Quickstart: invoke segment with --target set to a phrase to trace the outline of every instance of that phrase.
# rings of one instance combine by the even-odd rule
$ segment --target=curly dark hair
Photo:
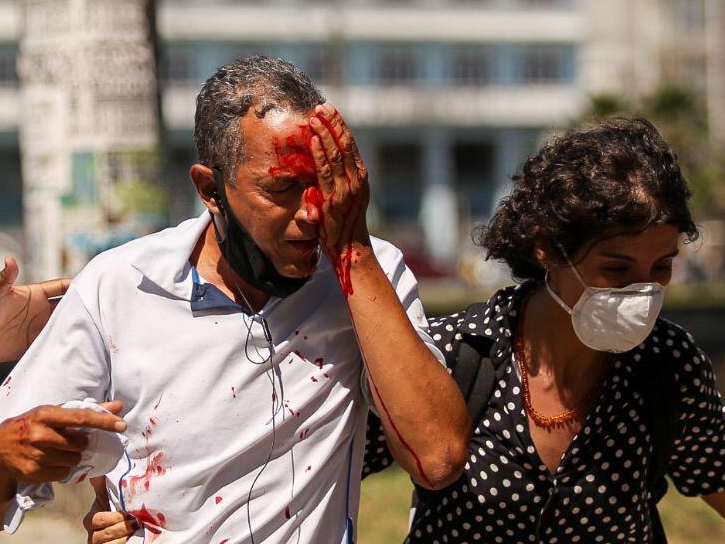
[[[685,234],[688,242],[694,241],[699,235],[688,206],[691,193],[680,169],[676,155],[651,123],[643,118],[613,118],[552,139],[524,164],[522,172],[513,177],[514,187],[512,193],[501,202],[487,226],[477,228],[476,241],[485,250],[486,258],[500,260],[508,264],[515,278],[542,280],[546,272],[535,256],[535,247],[542,244],[556,261],[567,263],[561,248],[572,258],[581,249],[613,233],[638,232],[652,224],[672,224]]]

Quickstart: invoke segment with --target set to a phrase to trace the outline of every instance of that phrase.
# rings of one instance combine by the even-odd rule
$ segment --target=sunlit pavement
[[[80,520],[74,523],[58,518],[41,514],[29,516],[15,535],[10,536],[0,532],[0,543],[15,544],[86,544],[87,537]]]

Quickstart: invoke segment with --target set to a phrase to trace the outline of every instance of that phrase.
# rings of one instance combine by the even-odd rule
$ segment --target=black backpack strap
[[[668,486],[666,478],[668,462],[673,452],[675,442],[680,433],[679,416],[679,392],[676,382],[674,361],[666,354],[641,369],[638,378],[638,388],[643,397],[644,412],[651,432],[653,443],[653,450],[649,468],[647,485],[650,496],[650,505],[653,539],[653,544],[666,544],[667,540],[656,504],[665,496]]]
[[[462,393],[466,402],[469,416],[474,427],[478,424],[484,413],[492,392],[494,383],[494,367],[490,357],[490,342],[480,341],[480,338],[462,334],[462,339],[458,342],[457,363],[453,372],[453,377]]]
[[[447,364],[452,370],[452,375],[466,402],[468,413],[474,429],[482,418],[492,393],[495,379],[494,373],[495,369],[490,354],[493,344],[493,340],[479,336],[471,335],[461,330],[456,329],[450,337],[454,347],[447,358]],[[413,493],[412,504],[419,509],[437,493],[417,486]],[[477,313],[482,314],[485,304],[478,303],[467,307],[466,317]]]

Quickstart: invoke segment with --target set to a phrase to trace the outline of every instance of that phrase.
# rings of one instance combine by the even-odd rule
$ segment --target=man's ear
[[[216,196],[216,186],[212,169],[207,166],[195,162],[191,167],[189,173],[190,177],[196,188],[198,194],[207,209],[215,215],[223,215],[222,211],[219,207],[219,203]]]

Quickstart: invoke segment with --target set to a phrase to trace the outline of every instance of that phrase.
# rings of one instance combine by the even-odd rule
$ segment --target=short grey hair
[[[194,137],[200,163],[210,167],[221,168],[226,183],[233,186],[236,181],[237,171],[244,157],[242,136],[240,122],[251,107],[255,107],[257,116],[261,118],[272,109],[289,108],[296,112],[305,113],[311,111],[316,106],[325,102],[325,98],[305,73],[289,62],[279,58],[257,55],[240,58],[221,67],[203,84],[196,100]]]

